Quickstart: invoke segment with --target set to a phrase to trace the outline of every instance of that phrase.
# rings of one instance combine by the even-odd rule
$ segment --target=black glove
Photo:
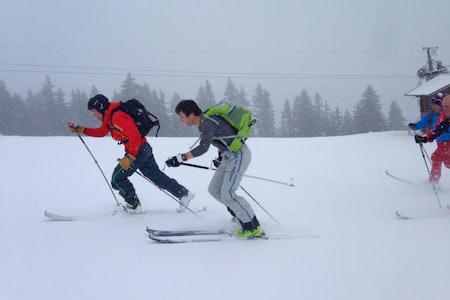
[[[222,158],[220,155],[212,161],[213,165],[217,168],[218,168],[221,162]]]
[[[423,136],[415,135],[415,142],[418,143],[427,143],[428,141],[427,137]]]
[[[176,156],[174,156],[165,161],[168,167],[179,167],[181,162],[185,161],[187,160],[185,154],[179,154]]]
[[[415,130],[415,128],[416,124],[414,123],[409,123],[408,126],[411,130]]]

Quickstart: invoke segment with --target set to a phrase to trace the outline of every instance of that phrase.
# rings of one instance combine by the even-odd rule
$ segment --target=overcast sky
[[[195,98],[198,88],[209,79],[218,100],[222,97],[228,76],[239,87],[243,87],[250,98],[259,82],[271,95],[275,108],[279,108],[286,99],[293,100],[304,88],[312,97],[317,91],[332,108],[352,109],[369,84],[378,92],[386,112],[391,101],[396,99],[407,117],[418,114],[417,103],[404,95],[418,84],[417,70],[426,63],[426,54],[421,47],[439,46],[435,58],[450,66],[449,0],[371,0],[319,0],[313,1],[215,0],[166,0],[162,1],[140,0],[80,0],[74,1],[52,0],[0,0],[0,80],[4,81],[10,92],[25,96],[26,90],[39,91],[47,73],[56,87],[61,87],[68,96],[73,88],[88,92],[93,84],[108,97],[118,90],[127,73],[131,72],[139,83],[148,83],[153,90],[162,90],[169,99],[176,90],[184,98]]]

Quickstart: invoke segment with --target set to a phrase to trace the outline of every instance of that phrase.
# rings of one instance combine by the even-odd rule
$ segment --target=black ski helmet
[[[101,94],[97,94],[88,101],[88,110],[96,109],[99,112],[103,114],[104,114],[109,105],[109,100],[105,96]]]

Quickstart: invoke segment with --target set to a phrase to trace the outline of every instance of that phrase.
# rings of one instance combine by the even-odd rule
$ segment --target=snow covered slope
[[[426,184],[427,172],[419,147],[406,132],[387,132],[339,137],[284,139],[253,138],[248,141],[254,157],[247,174],[287,182],[294,177],[295,188],[248,178],[241,183],[269,213],[283,225],[278,225],[249,198],[265,230],[293,234],[318,234],[319,238],[252,241],[238,241],[169,245],[152,242],[145,231],[147,226],[164,229],[233,229],[234,225],[225,209],[208,195],[206,189],[213,171],[184,167],[165,169],[166,173],[196,193],[190,207],[194,210],[208,209],[198,213],[199,218],[190,213],[176,214],[177,203],[137,175],[132,178],[146,213],[138,216],[111,216],[115,200],[91,157],[77,137],[0,137],[0,199],[1,203],[0,234],[0,299],[327,299],[396,299],[447,299],[450,294],[450,216],[439,208],[433,189]],[[97,139],[85,137],[85,140],[109,179],[117,158],[123,156],[122,149],[111,138]],[[188,150],[196,138],[149,138],[160,168],[168,157]],[[444,168],[441,188],[438,195],[443,206],[450,204],[450,171]],[[85,216],[84,220],[68,222],[50,222],[44,215],[45,210],[60,214]],[[208,166],[215,153],[212,148],[209,153],[189,162]],[[417,187],[402,183],[385,175],[386,168],[397,176],[419,183]],[[400,220],[395,217],[396,210],[415,218],[411,220]],[[435,147],[434,143],[424,146],[430,156]]]

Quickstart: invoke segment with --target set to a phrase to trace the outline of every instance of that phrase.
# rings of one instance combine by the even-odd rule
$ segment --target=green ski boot
[[[243,229],[239,230],[235,233],[235,237],[239,239],[251,239],[262,238],[264,234],[260,226],[258,226],[254,229],[250,230],[245,230]]]

